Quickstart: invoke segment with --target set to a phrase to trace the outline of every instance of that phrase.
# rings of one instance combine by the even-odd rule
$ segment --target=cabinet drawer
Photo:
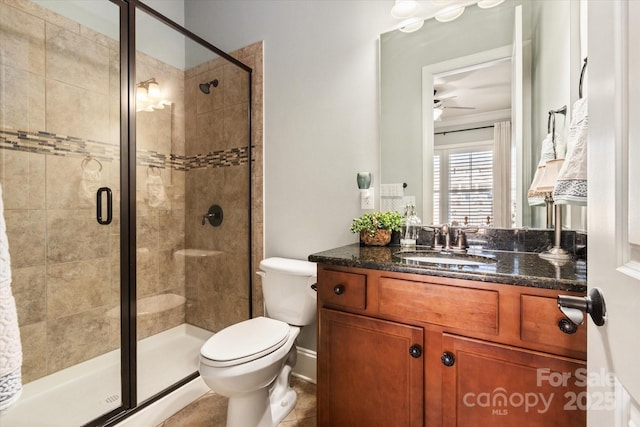
[[[379,310],[381,314],[397,316],[447,327],[460,328],[470,331],[498,335],[498,292],[493,290],[486,290],[404,280],[382,277],[379,283]]]
[[[366,307],[366,275],[360,274],[329,270],[319,270],[318,281],[318,296],[325,306],[341,307],[364,310]]]
[[[573,352],[583,353],[586,357],[586,323],[578,327],[577,331],[573,334],[567,334],[562,332],[558,326],[558,322],[565,317],[557,307],[557,301],[555,297],[547,297],[531,295],[521,295],[521,309],[520,336],[522,341],[538,344],[552,346],[562,350],[569,350],[571,355],[575,355]]]

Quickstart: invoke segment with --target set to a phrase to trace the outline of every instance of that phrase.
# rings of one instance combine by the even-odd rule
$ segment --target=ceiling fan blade
[[[434,103],[440,103],[451,100],[458,97],[456,96],[458,95],[448,95],[450,96],[439,97],[434,99]]]

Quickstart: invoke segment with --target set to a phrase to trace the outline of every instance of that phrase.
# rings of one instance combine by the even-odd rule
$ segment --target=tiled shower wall
[[[23,380],[27,382],[119,347],[119,219],[116,211],[112,225],[102,226],[95,222],[95,200],[81,193],[82,162],[88,154],[103,165],[98,184],[114,189],[114,205],[119,203],[119,63],[117,42],[24,0],[0,0],[0,37],[5,44],[0,66],[3,88],[0,92],[0,171],[12,261],[13,291],[17,303],[23,349]],[[233,117],[248,101],[241,93],[237,102],[232,99],[240,76],[213,63],[185,73],[142,54],[138,54],[138,81],[156,77],[167,97],[173,101],[171,108],[137,114],[137,274],[139,299],[170,293],[187,297],[187,304],[139,319],[139,337],[144,337],[184,322],[185,317],[194,324],[213,330],[246,317],[247,266],[233,263],[246,249],[246,214],[239,202],[247,193],[246,134],[231,132],[240,125]],[[255,149],[253,241],[252,249],[257,263],[262,257],[262,45],[258,43],[238,52],[239,58],[257,69],[254,75],[253,142]],[[218,106],[215,96],[198,101],[193,79],[219,66],[227,75],[217,94],[228,94]],[[225,207],[225,225],[211,234],[199,224],[209,202]],[[148,176],[160,173],[167,196],[161,206],[150,207],[147,189]],[[183,248],[218,249],[223,253],[218,259],[186,259],[175,252]],[[256,285],[253,305],[261,312],[261,292]],[[206,114],[228,118],[218,122],[206,119]],[[215,144],[206,132],[222,134]],[[196,104],[200,123],[191,122]],[[244,166],[234,161],[245,156]]]
[[[119,193],[119,165],[114,157],[119,138],[119,64],[117,43],[87,28],[56,15],[29,2],[4,0],[0,4],[0,34],[4,53],[0,63],[3,89],[0,94],[0,177],[2,181],[13,277],[12,286],[17,305],[23,349],[23,381],[28,382],[119,346],[119,323],[117,315],[107,316],[108,311],[117,306],[119,290],[118,246],[119,220],[116,212],[112,225],[102,226],[95,221],[95,197],[81,192],[82,161],[89,152],[103,165],[96,184],[111,187],[117,197]]]
[[[217,59],[187,71],[185,80],[187,157],[196,156],[211,150],[226,152],[240,151],[224,163],[213,164],[207,167],[196,167],[186,173],[186,187],[192,190],[186,193],[186,247],[215,250],[215,256],[186,259],[187,322],[215,332],[247,318],[249,313],[247,285],[249,279],[248,260],[248,196],[249,180],[246,145],[248,140],[248,73],[221,59]],[[255,43],[234,53],[235,57],[253,68],[253,134],[251,139],[254,151],[254,160],[262,158],[262,75],[262,43]],[[254,233],[252,247],[256,263],[262,259],[262,175],[261,160],[254,161],[254,175],[252,180],[254,216],[252,223]],[[213,204],[221,206],[224,213],[223,223],[217,228],[200,222],[202,217]],[[262,296],[259,285],[254,287],[254,315],[262,314]],[[207,95],[199,91],[198,84],[218,79],[219,85]],[[253,265],[252,275],[258,266]],[[260,283],[256,277],[253,283]]]

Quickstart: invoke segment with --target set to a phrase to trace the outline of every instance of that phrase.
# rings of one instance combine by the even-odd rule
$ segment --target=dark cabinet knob
[[[409,354],[414,358],[420,358],[422,354],[422,350],[420,345],[416,344],[413,344],[409,349]]]
[[[577,330],[578,326],[573,322],[567,318],[563,318],[559,320],[558,325],[559,329],[564,333],[569,334],[574,334]]]
[[[345,288],[343,285],[339,284],[337,285],[335,285],[333,289],[334,294],[339,295],[343,294],[345,290]]]
[[[455,361],[455,358],[453,354],[449,352],[444,352],[441,357],[441,360],[444,365],[449,367],[454,365]]]

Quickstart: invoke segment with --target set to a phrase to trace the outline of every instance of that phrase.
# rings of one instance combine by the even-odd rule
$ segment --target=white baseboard
[[[297,350],[297,362],[292,374],[295,376],[315,384],[317,381],[317,354],[315,351],[298,347]]]

